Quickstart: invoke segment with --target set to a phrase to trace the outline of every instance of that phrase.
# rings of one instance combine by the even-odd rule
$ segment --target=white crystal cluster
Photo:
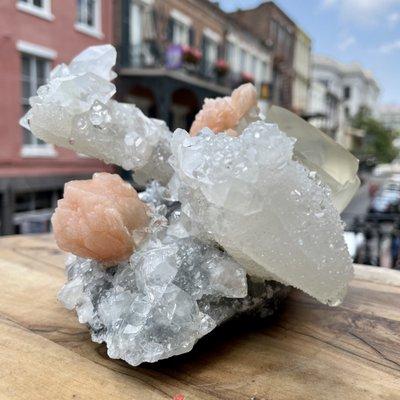
[[[192,138],[183,130],[175,132],[171,145],[173,155],[171,161],[176,174],[170,185],[174,196],[182,204],[182,211],[196,228],[196,234],[217,242],[246,268],[249,275],[278,281],[301,289],[324,303],[338,304],[344,297],[349,279],[352,275],[352,263],[345,244],[339,215],[332,203],[328,187],[321,182],[315,174],[293,159],[294,140],[282,133],[276,125],[260,121],[249,125],[240,137],[235,138],[205,130],[198,136]]]
[[[136,251],[128,262],[106,270],[98,262],[71,256],[67,264],[68,282],[59,294],[60,299],[68,309],[76,308],[80,323],[86,323],[91,327],[92,339],[97,342],[106,342],[110,358],[122,358],[132,365],[138,365],[143,362],[151,362],[190,351],[197,340],[208,333],[219,324],[236,314],[255,309],[272,314],[276,304],[267,304],[275,295],[285,293],[285,288],[281,285],[258,282],[251,285],[258,285],[258,293],[254,290],[249,296],[245,270],[225,252],[208,243],[189,236],[180,222],[179,211],[175,211],[170,224],[161,226],[153,221],[153,233],[148,241]],[[160,203],[164,189],[156,183],[141,197],[148,200],[159,223],[163,214],[168,214],[168,208]]]
[[[79,321],[90,326],[93,340],[99,343],[103,342],[107,343],[108,355],[112,358],[120,358],[135,366],[145,362],[153,362],[190,351],[197,341],[220,324],[237,314],[254,310],[265,316],[273,313],[276,308],[277,297],[286,295],[287,289],[276,283],[255,282],[250,284],[257,288],[253,295],[247,296],[247,283],[244,269],[222,252],[190,239],[180,239],[175,242],[159,246],[143,248],[129,263],[107,270],[94,261],[71,257],[67,265],[68,281],[59,294],[59,298],[69,310],[76,308]]]
[[[151,179],[155,179],[165,183],[170,179],[172,171],[167,162],[169,155],[169,141],[171,133],[163,121],[148,118],[133,104],[119,103],[111,99],[116,90],[115,85],[110,82],[116,76],[112,70],[116,60],[116,50],[110,45],[90,47],[74,58],[69,65],[61,64],[51,72],[49,82],[38,90],[37,96],[30,98],[31,108],[22,121],[23,125],[41,139],[47,142],[74,150],[85,155],[118,165],[127,170],[133,169],[138,175],[138,179],[142,184]]]

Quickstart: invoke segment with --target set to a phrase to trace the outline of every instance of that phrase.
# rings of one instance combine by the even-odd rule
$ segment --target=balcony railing
[[[149,42],[138,45],[120,49],[119,60],[120,67],[124,68],[147,69],[158,69],[163,68],[178,71],[213,83],[222,86],[229,88],[234,88],[243,83],[243,78],[240,73],[231,72],[229,71],[224,74],[217,72],[214,62],[209,62],[203,58],[195,62],[188,62],[181,54],[181,59],[174,61],[175,65],[171,66],[171,62],[168,60],[169,54],[169,49],[164,50],[157,42]]]

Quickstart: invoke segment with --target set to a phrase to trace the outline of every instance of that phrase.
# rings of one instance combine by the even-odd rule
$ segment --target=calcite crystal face
[[[118,177],[106,174],[95,175],[91,181],[69,183],[53,219],[56,240],[61,248],[74,254],[67,265],[68,281],[60,293],[60,299],[68,309],[76,309],[80,322],[89,325],[93,340],[107,343],[109,357],[121,358],[134,365],[147,361],[153,361],[190,351],[197,340],[228,319],[246,313],[266,316],[272,314],[291,286],[298,288],[324,303],[336,305],[342,301],[352,274],[352,263],[345,244],[339,213],[354,193],[358,184],[356,159],[320,132],[286,110],[272,107],[265,118],[258,114],[256,88],[248,84],[235,89],[230,97],[206,100],[189,133],[181,129],[171,133],[164,122],[148,118],[132,104],[122,104],[111,99],[116,90],[112,82],[116,51],[109,45],[88,48],[68,64],[55,67],[48,83],[38,89],[38,95],[30,99],[31,108],[21,123],[43,140],[134,171],[135,181],[147,188],[139,195]]]
[[[197,115],[190,130],[192,136],[196,135],[204,128],[208,128],[212,130],[216,133],[224,132],[231,136],[238,136],[241,132],[242,128],[248,124],[250,119],[257,119],[258,114],[257,103],[257,94],[255,88],[252,84],[244,84],[233,91],[230,97],[211,99],[206,99],[203,108]]]
[[[128,259],[137,245],[132,232],[137,231],[136,238],[139,232],[144,233],[144,229],[148,223],[147,206],[139,199],[136,191],[131,185],[123,181],[119,176],[105,173],[94,174],[93,179],[84,181],[71,181],[65,185],[64,198],[58,201],[58,206],[52,218],[54,233],[58,246],[63,250],[79,256],[88,258],[102,262],[106,266],[110,266]]]

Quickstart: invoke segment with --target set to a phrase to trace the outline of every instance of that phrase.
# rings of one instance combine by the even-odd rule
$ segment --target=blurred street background
[[[215,1],[201,0],[2,0],[0,7],[0,235],[49,232],[51,215],[67,180],[88,178],[96,171],[119,171],[100,162],[42,142],[18,125],[18,121],[29,107],[29,99],[46,80],[55,65],[69,61],[87,46],[111,43],[118,49],[117,100],[136,104],[147,115],[165,120],[171,129],[182,128],[188,129],[206,97],[225,96],[242,83],[253,82],[258,92],[260,109],[264,112],[273,104],[289,109],[320,129],[359,158],[362,186],[343,214],[348,245],[355,262],[400,269],[398,258],[400,246],[400,83],[398,75],[400,60],[400,0],[283,0],[271,1],[249,0]]]

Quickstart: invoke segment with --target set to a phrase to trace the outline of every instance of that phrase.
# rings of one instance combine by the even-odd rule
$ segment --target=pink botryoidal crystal
[[[145,228],[148,223],[147,206],[139,199],[136,191],[131,185],[125,182],[117,175],[106,173],[96,173],[91,180],[73,181],[69,182],[65,185],[64,198],[59,200],[57,208],[52,218],[52,222],[57,243],[61,249],[79,256],[96,260],[110,266],[128,259],[136,247],[133,237],[133,231]]]
[[[207,127],[216,133],[224,132],[232,136],[238,136],[238,132],[235,129],[239,123],[241,118],[245,117],[248,112],[253,108],[257,106],[257,94],[254,85],[248,83],[241,86],[233,91],[231,97],[227,97],[212,99],[206,99],[203,107],[197,115],[190,130],[190,134],[193,136],[197,135],[203,128]]]

